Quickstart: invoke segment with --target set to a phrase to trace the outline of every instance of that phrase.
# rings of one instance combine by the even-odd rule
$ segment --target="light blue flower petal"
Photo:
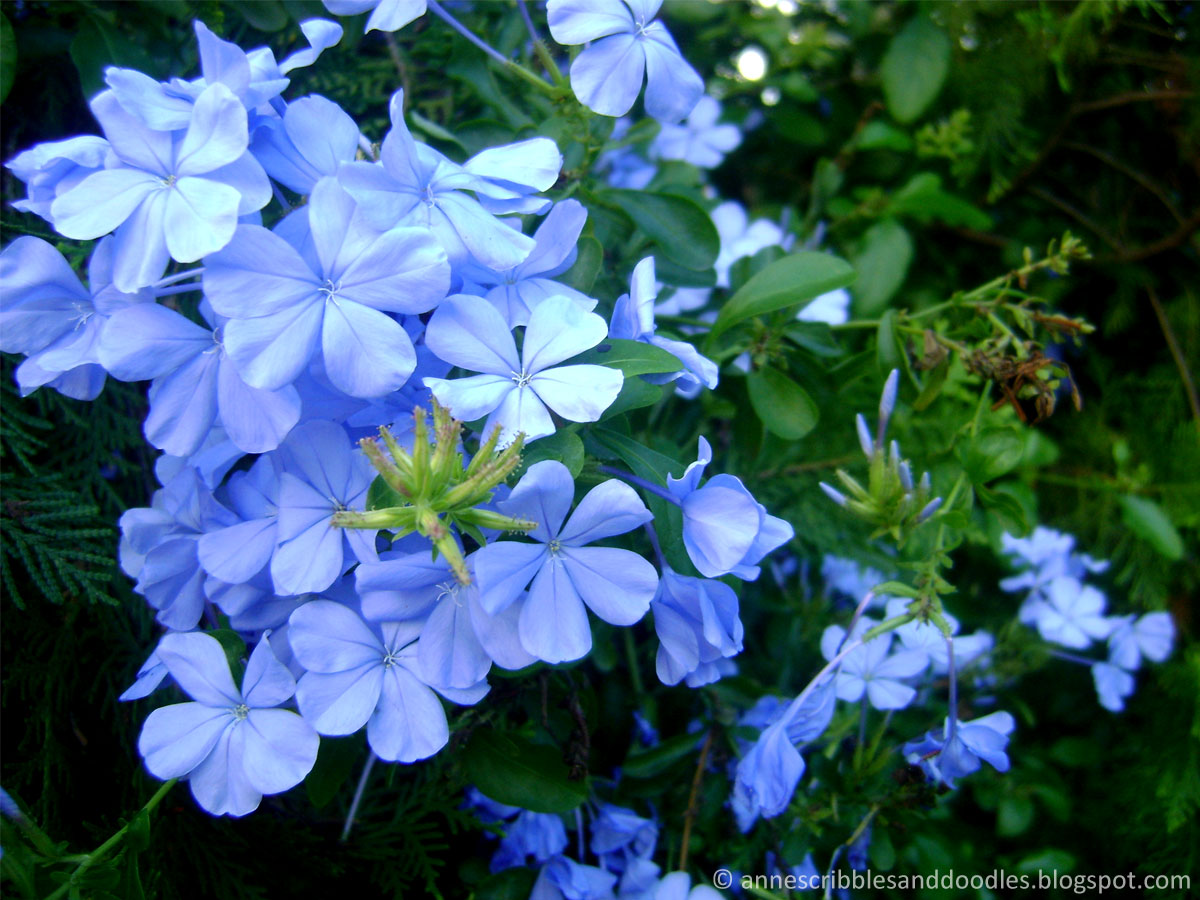
[[[477,637],[484,650],[497,666],[511,671],[524,668],[538,661],[520,644],[519,631],[519,619],[522,603],[514,603],[495,615],[489,615],[479,601],[478,591],[470,593],[468,601]]]
[[[710,484],[688,495],[682,503],[684,517],[683,538],[690,558],[700,572],[707,577],[717,577],[726,574],[739,564],[752,544],[758,531],[760,519],[758,505],[749,494]]]
[[[658,575],[653,565],[639,555],[627,550],[603,547],[574,547],[563,551],[563,563],[579,595],[591,610],[603,620],[615,625],[630,625],[642,619],[649,608],[658,586]]]
[[[371,661],[357,667],[330,673],[310,671],[301,676],[296,694],[300,712],[319,734],[337,736],[352,734],[363,728],[377,708],[382,690],[384,671],[381,657],[375,656]]]
[[[262,518],[239,523],[232,526],[202,535],[198,543],[198,553],[201,564],[208,573],[229,584],[239,584],[249,580],[266,566],[276,545],[275,520]]]
[[[380,758],[388,761],[411,762],[434,755],[448,742],[449,733],[444,711],[436,695],[402,665],[394,665],[385,671],[381,700],[375,713],[368,722],[368,743]]]
[[[546,543],[558,535],[563,522],[572,505],[574,494],[574,482],[567,467],[556,460],[543,460],[530,466],[507,498],[497,503],[497,508],[504,514],[533,521],[538,525],[528,536]]]
[[[218,405],[221,422],[233,443],[246,453],[264,453],[275,449],[299,420],[301,409],[300,396],[294,387],[288,386],[275,391],[265,391],[246,384],[230,360],[222,360],[219,367],[217,386]]]
[[[90,175],[73,188],[57,198],[50,207],[54,228],[64,236],[79,240],[91,240],[111,232],[128,219],[135,209],[154,192],[164,190],[161,180],[154,175],[138,169],[118,168],[101,170]]]
[[[536,439],[555,433],[556,429],[547,408],[530,387],[515,389],[507,393],[499,406],[490,416],[485,426],[484,433],[489,434],[499,425],[502,429],[499,445],[505,447],[512,443],[518,433],[524,433],[526,445]]]
[[[541,568],[534,580],[528,596],[521,609],[519,620],[520,641],[527,652],[548,663],[566,662],[581,658],[589,652],[592,646],[592,637],[584,605],[564,565],[552,559]]]
[[[138,750],[144,760],[148,771],[157,778],[164,779],[183,777],[196,768],[212,751],[226,728],[233,720],[228,708],[216,708],[196,702],[170,705],[152,711],[144,723],[138,742]]]
[[[206,260],[203,278],[204,291],[215,311],[221,315],[236,318],[252,318],[290,310],[315,296],[320,282],[297,251],[282,238],[259,226],[245,225],[238,227],[230,244]]]
[[[381,665],[385,652],[379,636],[351,608],[330,600],[314,600],[297,608],[289,618],[288,642],[297,659],[308,671],[326,674],[344,672],[375,664]]]
[[[419,314],[434,308],[445,298],[450,284],[450,269],[444,249],[425,229],[397,227],[375,237],[362,254],[348,265],[337,278],[339,296],[378,309],[407,314]]]
[[[554,141],[545,137],[539,137],[487,149],[475,155],[463,164],[462,169],[476,177],[502,183],[495,186],[500,199],[513,193],[522,194],[522,190],[507,190],[503,188],[504,182],[540,192],[553,187],[557,180],[563,163],[563,158]],[[474,189],[484,194],[488,194],[488,185],[484,184]]]
[[[595,112],[612,117],[625,115],[632,107],[642,86],[646,62],[645,48],[650,43],[640,41],[631,34],[621,33],[606,38],[582,51],[570,67],[570,80],[573,91],[580,102]]]
[[[246,151],[248,144],[247,116],[245,107],[224,84],[215,83],[209,85],[197,100],[184,138],[177,150],[174,171],[180,177],[202,175],[235,161]]]
[[[491,269],[502,270],[517,266],[527,258],[535,246],[532,238],[505,224],[482,207],[477,200],[458,192],[445,192],[438,195],[437,206],[448,221],[462,244],[475,260]],[[447,245],[446,250],[453,262],[459,262],[455,247]]]
[[[244,816],[256,810],[261,801],[262,794],[250,784],[242,768],[244,733],[241,728],[231,727],[222,732],[218,743],[209,755],[189,776],[189,782],[192,793],[199,805],[213,815]]]
[[[296,681],[286,666],[277,658],[266,634],[263,634],[250,656],[243,679],[242,695],[246,704],[253,708],[266,708],[278,706],[292,697],[296,688]]]
[[[664,122],[678,122],[690,113],[704,93],[704,82],[694,68],[684,60],[667,29],[659,22],[653,22],[645,29],[646,39],[643,43],[647,81],[647,86],[644,103],[647,114]]]
[[[320,343],[324,304],[318,299],[257,318],[231,320],[225,327],[224,347],[246,383],[264,390],[276,390],[292,383],[304,371]]]
[[[598,421],[604,412],[615,400],[623,387],[625,379],[621,371],[607,366],[591,365],[571,365],[542,370],[532,377],[529,386],[547,406],[566,419],[577,422],[587,422]]]
[[[163,84],[139,71],[109,66],[104,71],[104,79],[123,109],[154,131],[169,132],[187,128],[192,115],[193,103],[191,97],[184,97],[168,92]]]
[[[310,66],[315,63],[323,51],[339,43],[343,35],[343,28],[338,24],[327,19],[315,18],[299,22],[301,30],[311,47],[295,51],[279,63],[279,72],[286,74],[294,69]],[[417,0],[423,4],[424,0]]]
[[[915,696],[916,692],[913,688],[895,681],[885,679],[873,678],[866,681],[866,690],[869,702],[875,709],[884,710],[891,710],[903,708],[909,704]]]
[[[366,23],[365,32],[376,30],[387,32],[393,32],[400,29],[426,12],[426,0],[380,0]]]
[[[104,131],[116,156],[127,165],[164,178],[171,174],[174,154],[174,144],[172,132],[153,129],[124,109],[120,99],[111,91],[104,91],[88,102],[91,110]]]
[[[131,293],[151,284],[161,277],[170,259],[165,237],[165,226],[167,191],[157,191],[149,195],[114,232],[113,243],[114,258],[113,283],[118,290]]]
[[[181,262],[194,262],[225,247],[232,238],[238,225],[238,207],[241,197],[236,188],[210,180],[185,176],[164,194],[164,233],[168,250],[173,258]]]
[[[420,201],[415,191],[407,190],[383,165],[358,161],[343,163],[338,171],[338,182],[357,202],[368,220],[375,226],[381,229],[390,228],[410,214]],[[384,143],[385,149],[390,136]]]
[[[287,790],[303,781],[312,769],[317,757],[319,741],[317,734],[305,720],[295,713],[285,709],[252,709],[238,730],[244,731],[241,762],[247,781],[257,790],[265,794],[274,794]]]
[[[174,371],[213,346],[213,334],[175,311],[159,305],[147,303],[134,305],[112,314],[102,333],[98,350],[99,362],[114,377],[124,381],[140,381],[158,377]]]
[[[496,541],[478,550],[473,556],[480,592],[480,605],[490,615],[495,615],[509,607],[535,576],[548,556],[548,550],[544,544],[523,543],[514,541]]]
[[[699,666],[699,646],[696,634],[688,619],[666,603],[656,603],[650,605],[654,615],[655,630],[660,642],[656,657],[656,674],[664,684],[675,685]]]
[[[173,456],[189,457],[200,448],[211,430],[217,414],[217,377],[219,360],[214,356],[200,354],[177,370],[154,381],[149,391],[150,409],[144,423],[144,432],[149,443]]]
[[[533,374],[553,366],[597,345],[607,336],[607,325],[600,316],[582,310],[567,297],[551,297],[540,303],[531,315],[522,350],[522,357],[526,373]]]
[[[160,641],[156,652],[159,658],[182,689],[196,701],[210,707],[231,708],[242,702],[242,695],[235,687],[224,651],[218,641],[210,635],[202,632],[185,632],[165,635]]]
[[[452,379],[425,378],[424,383],[441,405],[449,410],[454,417],[462,421],[472,421],[487,415],[497,408],[508,394],[517,389],[512,379],[499,375],[478,375],[466,378]]]
[[[509,377],[520,372],[521,368],[512,335],[504,319],[491,305],[479,298],[460,294],[450,296],[438,306],[427,326],[425,344],[442,360],[468,370]]]
[[[422,630],[418,645],[418,662],[421,679],[428,684],[446,688],[459,689],[471,688],[485,678],[491,666],[491,661],[476,637],[469,610],[465,602],[453,596],[447,596],[437,604]]]
[[[634,489],[621,481],[610,479],[593,488],[580,502],[566,525],[558,536],[564,545],[578,547],[608,537],[627,532],[653,519],[652,515]],[[568,490],[567,497],[569,502],[572,492]]]
[[[547,7],[548,26],[555,41],[565,45],[581,44],[597,40],[606,36],[623,32],[633,32],[635,27],[630,8],[620,0],[548,0]]]
[[[357,303],[347,301],[326,303],[322,334],[322,348],[326,375],[333,384],[345,393],[354,397],[379,397],[397,390],[405,384],[416,366],[416,356],[410,339],[402,326],[385,313]]]

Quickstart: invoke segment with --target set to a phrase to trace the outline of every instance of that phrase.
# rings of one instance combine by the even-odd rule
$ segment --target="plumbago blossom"
[[[584,240],[606,242],[613,212],[592,204],[594,184],[564,146],[527,128],[517,141],[452,156],[416,139],[407,124],[402,90],[391,95],[387,134],[366,134],[340,106],[320,95],[285,99],[289,73],[337,42],[340,27],[313,19],[301,25],[307,45],[278,62],[266,47],[245,52],[196,23],[202,75],[163,83],[128,69],[110,69],[92,106],[105,136],[79,136],[28,149],[8,164],[29,189],[20,205],[69,238],[98,239],[82,282],[55,247],[25,236],[0,252],[0,347],[26,356],[16,375],[23,394],[47,385],[73,398],[94,399],[108,378],[148,382],[147,442],[160,450],[153,498],[121,516],[120,563],[163,629],[122,700],[165,700],[144,721],[138,748],[155,778],[186,778],[199,806],[215,815],[243,815],[308,776],[321,740],[363,732],[371,761],[416,764],[504,722],[506,701],[539,694],[531,685],[576,685],[594,645],[629,639],[627,660],[597,659],[607,677],[623,664],[636,685],[652,663],[661,686],[637,691],[626,775],[584,781],[576,817],[514,807],[473,791],[470,807],[495,827],[494,873],[529,866],[534,898],[706,899],[716,893],[674,868],[654,807],[614,799],[670,727],[651,691],[705,687],[736,673],[741,651],[763,652],[762,612],[738,594],[805,525],[772,515],[736,474],[716,471],[699,401],[682,416],[653,407],[624,416],[645,384],[675,382],[697,396],[719,385],[723,349],[660,333],[654,315],[681,312],[714,296],[676,291],[663,307],[653,257],[640,258],[622,295],[611,271],[645,243],[604,247],[604,279],[568,278]],[[706,694],[705,712],[667,749],[721,789],[740,831],[789,812],[818,753],[834,766],[857,721],[863,748],[868,724],[927,716],[887,746],[930,728],[898,752],[930,783],[951,787],[984,767],[1007,771],[1015,720],[1001,709],[966,719],[957,682],[984,688],[992,635],[965,633],[937,599],[900,584],[874,592],[888,576],[827,555],[818,576],[801,557],[787,559],[820,603],[834,592],[851,596],[855,612],[811,629],[809,658],[792,646],[777,689],[755,699],[749,676]],[[570,83],[582,103],[607,116],[628,112],[646,80],[645,110],[665,122],[650,155],[709,169],[740,140],[659,21],[655,0],[550,0],[550,34],[575,52]],[[1175,633],[1168,613],[1109,615],[1101,588],[1085,582],[1107,565],[1075,552],[1073,539],[1043,529],[1001,545],[1019,570],[1001,589],[1024,594],[1019,619],[1064,658],[1089,665],[1103,706],[1122,709],[1143,661],[1164,661]],[[941,501],[884,434],[901,398],[899,372],[885,380],[876,429],[855,420],[872,479],[864,487],[847,475],[826,494],[885,533],[906,535],[938,516]],[[785,223],[759,219],[707,192],[721,251],[711,263],[717,290],[730,289],[736,261],[794,240]],[[326,0],[333,14],[369,14],[365,30],[395,31],[425,12],[450,15],[433,0]],[[609,343],[651,344],[678,359],[678,369],[644,376],[602,363]],[[561,711],[543,705],[517,727],[557,741]],[[814,300],[801,319],[842,322],[849,295]],[[576,702],[572,753],[572,765],[587,769],[588,713]],[[765,870],[810,871],[813,857],[765,860]],[[563,85],[545,83],[555,101],[585,117]],[[596,156],[619,168],[619,129]],[[896,551],[874,544],[845,552],[883,561]],[[787,679],[813,662],[817,673],[794,694]],[[870,842],[869,826],[848,843],[856,865]],[[696,459],[686,466],[667,455],[695,439]],[[625,185],[645,187],[654,172],[642,161]],[[636,438],[642,420],[659,432]]]

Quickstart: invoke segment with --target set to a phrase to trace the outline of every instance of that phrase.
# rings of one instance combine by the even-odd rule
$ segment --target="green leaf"
[[[552,435],[536,440],[523,452],[520,474],[536,462],[553,459],[565,464],[573,479],[577,478],[585,462],[585,453],[582,440],[574,432],[564,429],[560,429]]]
[[[600,421],[605,421],[630,410],[641,408],[655,404],[661,400],[668,386],[652,384],[638,377],[626,379],[617,397],[613,402],[602,414]]]
[[[1046,848],[1028,855],[1021,859],[1016,865],[1016,871],[1020,873],[1032,874],[1040,871],[1048,873],[1053,870],[1061,874],[1068,874],[1074,871],[1076,864],[1076,857],[1067,851],[1055,848]]]
[[[619,189],[609,189],[597,193],[596,197],[601,203],[621,209],[658,247],[667,259],[685,268],[700,271],[712,268],[720,248],[720,239],[709,215],[691,199],[679,195]]]
[[[410,109],[407,113],[407,120],[413,128],[420,131],[430,137],[444,142],[453,144],[463,151],[467,152],[465,145],[453,134],[443,127],[421,115],[416,109]]]
[[[15,81],[17,64],[17,46],[14,32],[6,16],[0,13],[0,105],[5,100]]]
[[[220,628],[206,632],[212,637],[216,639],[221,646],[231,671],[235,684],[241,684],[241,674],[244,668],[242,661],[246,654],[246,645],[241,636],[234,630],[227,628]]]
[[[567,361],[563,365],[592,364],[621,370],[627,378],[639,375],[678,372],[682,367],[680,360],[662,348],[643,342],[624,339],[606,339],[599,345]]]
[[[887,149],[899,152],[911,150],[913,142],[910,136],[906,133],[885,122],[875,119],[865,125],[854,140],[855,147],[860,150]]]
[[[912,599],[919,597],[919,591],[910,585],[903,582],[893,581],[889,581],[876,585],[871,589],[877,596],[906,597]]]
[[[792,254],[774,263],[754,276],[723,305],[710,335],[710,340],[734,325],[749,318],[803,303],[827,292],[850,285],[855,280],[855,272],[847,262],[829,254],[805,251]]]
[[[949,37],[926,16],[917,15],[892,40],[881,62],[880,73],[888,110],[897,121],[904,123],[915,121],[930,105],[940,92],[948,74],[952,47]]]
[[[577,255],[575,263],[564,273],[557,277],[559,281],[585,294],[590,293],[602,266],[604,253],[602,245],[595,237],[585,235],[579,239],[577,246]]]
[[[332,801],[344,784],[350,779],[357,764],[361,762],[365,763],[366,756],[360,735],[343,738],[322,737],[319,745],[317,758],[311,771],[305,780],[305,790],[310,801],[318,811]]]
[[[1009,427],[984,428],[969,444],[964,453],[963,462],[969,476],[975,484],[984,484],[1010,471],[1020,463],[1024,449],[1024,443],[1019,434]]]
[[[765,366],[750,373],[747,379],[747,386],[752,406],[767,430],[786,440],[799,440],[813,430],[819,420],[819,411],[814,401],[802,387],[785,374],[770,366]]]
[[[1027,831],[1034,821],[1035,809],[1032,799],[1027,794],[1015,794],[1001,798],[997,810],[997,833],[1002,836],[1009,837],[1019,835]]]
[[[587,799],[587,780],[572,781],[568,777],[568,771],[559,751],[552,747],[534,744],[515,734],[503,734],[487,728],[476,730],[463,752],[462,759],[467,778],[485,795],[494,801],[542,813],[558,813],[572,811]]]
[[[1028,533],[1030,528],[1024,509],[1018,499],[1005,491],[990,489],[981,484],[975,484],[974,489],[982,505],[997,517],[1006,531],[1015,535],[1023,535]]]
[[[950,367],[948,356],[927,373],[922,390],[913,404],[913,408],[918,411],[922,411],[929,407],[939,396],[946,381]]]
[[[1148,543],[1161,555],[1170,560],[1175,561],[1183,557],[1184,548],[1182,539],[1167,513],[1154,501],[1147,498],[1133,495],[1125,495],[1120,498],[1123,521],[1136,534]]]
[[[823,322],[795,322],[785,327],[784,332],[787,337],[798,346],[818,357],[833,358],[844,356],[846,351],[838,341],[830,326]]]
[[[281,30],[289,25],[290,18],[286,10],[278,0],[230,0],[229,4],[253,27],[266,33],[271,33]]]
[[[895,219],[889,218],[876,223],[864,235],[861,249],[852,262],[858,276],[855,283],[855,305],[863,316],[870,317],[882,310],[903,284],[914,255],[914,243],[907,230]]]
[[[951,226],[958,226],[982,230],[991,228],[991,218],[977,207],[962,199],[941,189],[941,178],[933,173],[923,172],[915,175],[893,195],[886,210],[892,215],[909,217],[924,224],[936,220]]]
[[[376,476],[368,490],[365,509],[369,510],[388,509],[409,505],[409,501],[387,484],[381,476]]]
[[[622,774],[634,778],[642,779],[656,777],[668,769],[678,760],[698,753],[702,738],[695,734],[685,734],[662,741],[654,747],[628,755],[621,769]]]
[[[895,309],[888,309],[883,314],[877,327],[876,342],[876,359],[881,371],[888,372],[899,367],[902,361],[898,346],[895,325],[897,314]]]
[[[126,844],[130,851],[135,854],[146,850],[150,845],[150,825],[149,814],[146,809],[142,809],[133,817],[128,826],[125,839]]]
[[[474,900],[528,900],[533,890],[537,874],[536,870],[523,867],[513,867],[493,874],[482,881],[473,894]]]

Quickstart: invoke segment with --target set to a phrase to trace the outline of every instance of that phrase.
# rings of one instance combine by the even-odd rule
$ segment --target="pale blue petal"
[[[229,584],[239,584],[249,580],[266,566],[276,545],[275,520],[263,518],[239,523],[230,527],[202,535],[198,542],[198,554],[201,564],[208,573]]]
[[[562,564],[568,573],[580,597],[597,616],[611,624],[625,626],[641,620],[649,608],[658,586],[658,575],[653,565],[639,555],[627,550],[603,547],[576,547],[564,551]]]
[[[248,144],[247,115],[245,107],[223,83],[210,83],[197,100],[184,138],[176,153],[174,174],[181,176],[201,175],[233,162],[246,151]]]
[[[498,541],[481,548],[473,556],[480,592],[480,605],[490,615],[495,615],[510,606],[530,582],[548,557],[548,550],[544,544],[509,541]]]
[[[171,257],[181,262],[194,262],[225,247],[233,237],[238,224],[238,208],[241,198],[236,188],[207,179],[183,176],[164,196],[164,234]]]
[[[418,662],[421,679],[427,683],[442,688],[469,689],[485,678],[491,666],[491,661],[476,636],[465,599],[451,595],[443,599],[434,609],[422,630],[418,646]]]
[[[148,771],[157,778],[164,779],[183,777],[196,768],[213,750],[225,729],[234,721],[229,708],[216,708],[196,702],[170,705],[152,711],[143,725],[138,742],[138,751],[144,759]]]
[[[337,175],[339,183],[358,203],[364,214],[371,223],[381,229],[390,228],[415,209],[420,199],[414,192],[404,190],[404,186],[392,176],[384,166],[377,163],[349,162],[341,165]]]
[[[154,131],[169,132],[186,128],[191,118],[193,105],[191,98],[179,96],[169,92],[161,83],[139,71],[109,66],[104,70],[105,80],[123,109],[138,119]]]
[[[252,75],[247,55],[234,43],[223,40],[214,34],[203,22],[196,20],[194,26],[201,64],[201,68],[206,82],[211,85],[218,82],[233,92],[238,93],[244,92],[250,85]]]
[[[866,690],[869,702],[875,709],[884,710],[900,709],[908,705],[915,696],[916,692],[913,688],[895,681],[884,679],[871,679],[866,682]]]
[[[550,297],[540,303],[531,314],[522,349],[522,358],[526,372],[533,374],[558,364],[595,346],[607,336],[607,325],[600,316],[584,311],[567,297]]]
[[[238,226],[231,244],[206,260],[203,278],[204,293],[218,314],[236,318],[252,318],[289,310],[316,296],[319,279],[311,272],[298,252],[282,238],[260,226]]]
[[[634,32],[635,26],[629,6],[619,0],[549,0],[547,7],[548,26],[555,41],[565,45],[581,44],[621,32]]]
[[[576,547],[629,531],[653,519],[652,515],[634,489],[621,481],[610,479],[595,487],[581,500],[571,518],[558,536],[563,544]],[[569,488],[566,495],[568,503],[573,493]]]
[[[434,755],[447,743],[449,736],[448,726],[441,703],[431,689],[422,684],[402,665],[395,665],[385,671],[381,701],[375,713],[368,723],[368,742],[378,756],[386,761],[412,762]]]
[[[665,603],[652,604],[655,630],[660,642],[656,657],[656,674],[664,684],[675,685],[699,666],[699,646],[696,634],[689,620]]]
[[[170,174],[174,151],[173,137],[170,132],[153,129],[124,109],[118,97],[111,91],[104,91],[92,99],[89,104],[94,116],[101,125],[117,157],[126,164],[164,178]]]
[[[326,375],[333,384],[345,393],[354,397],[379,397],[397,390],[405,384],[416,366],[416,356],[410,339],[402,326],[385,313],[357,303],[333,301],[326,303],[322,332],[322,347]]]
[[[336,23],[325,19],[315,18],[300,22],[301,30],[311,46],[294,52],[279,63],[279,72],[286,74],[294,69],[310,66],[317,60],[323,51],[339,43],[343,34],[343,28]],[[418,0],[423,4],[424,0]]]
[[[200,354],[175,371],[154,381],[149,392],[150,410],[144,422],[144,430],[147,440],[153,445],[173,456],[189,457],[199,449],[209,434],[217,415],[217,384],[218,360],[215,355]]]
[[[583,50],[570,66],[570,80],[573,91],[580,102],[595,112],[612,117],[625,115],[632,107],[641,88],[646,64],[646,54],[643,48],[644,44],[631,34],[623,33],[613,35]]]
[[[556,204],[539,226],[534,235],[535,248],[519,268],[523,277],[538,274],[548,276],[558,274],[576,249],[577,243],[587,219],[587,209],[578,200],[568,199]]]
[[[393,32],[400,29],[426,12],[426,0],[379,0],[365,27],[365,32],[376,30],[387,32]]]
[[[521,368],[512,335],[503,317],[489,304],[480,298],[460,294],[450,296],[438,306],[427,326],[425,344],[442,360],[468,370],[509,377],[520,372]]]
[[[507,393],[499,406],[490,416],[485,426],[484,433],[489,434],[499,425],[502,429],[499,446],[508,446],[516,437],[518,433],[524,433],[526,445],[536,439],[555,433],[556,428],[546,407],[530,387],[513,390]]]
[[[653,22],[645,30],[646,38],[643,43],[647,80],[647,86],[644,103],[647,114],[664,122],[678,122],[689,114],[704,93],[704,82],[694,68],[684,60],[667,29],[659,22]]]
[[[451,226],[465,248],[478,262],[495,270],[503,270],[515,267],[527,258],[535,246],[532,238],[508,226],[487,211],[473,198],[457,192],[447,192],[438,194],[437,206]],[[453,261],[455,249],[448,245],[446,249]]]
[[[743,559],[757,535],[760,516],[757,503],[748,494],[718,486],[706,485],[703,489],[695,491],[683,499],[682,506],[684,516],[683,537],[690,558],[700,572],[707,577],[718,577],[731,571]]]
[[[515,670],[527,667],[537,661],[520,643],[519,632],[519,619],[522,603],[514,603],[495,615],[489,615],[482,606],[477,592],[472,592],[467,596],[476,633],[482,647],[495,664],[505,669]]]
[[[337,276],[338,296],[379,309],[408,314],[419,314],[434,308],[445,298],[450,284],[450,269],[444,249],[425,229],[398,227],[378,235],[359,257],[351,262]]]
[[[189,782],[192,793],[199,805],[213,815],[244,816],[254,811],[261,802],[261,793],[250,784],[242,768],[242,759],[244,738],[242,728],[231,727],[223,731],[217,744],[209,755],[189,776]]]
[[[219,366],[217,388],[218,404],[221,421],[231,441],[241,450],[247,453],[263,453],[275,449],[299,420],[301,409],[300,395],[292,385],[275,391],[265,391],[246,384],[230,360],[222,360]]]
[[[541,370],[530,381],[529,386],[547,406],[567,420],[578,422],[598,421],[603,413],[617,399],[626,379],[621,371],[610,367],[597,365],[570,365]]]
[[[297,659],[307,669],[313,672],[329,674],[357,669],[369,665],[382,665],[385,650],[378,634],[351,608],[330,600],[314,600],[297,608],[289,619],[288,642]]]
[[[290,384],[300,376],[319,346],[325,304],[320,299],[262,317],[250,319],[233,319],[225,326],[224,345],[245,383],[265,390],[275,390]]]
[[[574,494],[574,482],[566,466],[555,460],[544,460],[530,465],[525,473],[507,498],[497,503],[497,507],[502,513],[517,518],[532,520],[538,526],[528,535],[538,541],[547,542],[558,535],[563,522],[572,505]]]
[[[109,318],[102,332],[98,350],[99,362],[114,377],[124,381],[140,381],[158,377],[176,370],[204,351],[214,347],[212,333],[175,311],[156,304],[134,304],[115,313]]]
[[[165,237],[165,224],[167,191],[160,190],[150,194],[114,232],[113,243],[114,262],[113,283],[118,290],[129,294],[153,283],[161,277],[170,259]]]
[[[52,204],[51,213],[55,229],[64,236],[79,240],[91,240],[109,233],[126,221],[137,207],[143,203],[150,194],[165,189],[160,178],[141,170],[121,168],[101,170],[90,175],[72,189],[58,197]]]
[[[319,738],[311,726],[296,713],[281,709],[252,709],[238,730],[244,731],[241,762],[247,781],[257,790],[264,794],[275,794],[289,789],[300,783],[312,769],[318,753]]]
[[[296,681],[286,666],[277,658],[265,633],[259,640],[249,658],[243,680],[242,696],[247,705],[254,708],[266,708],[280,705],[292,697],[296,688]]]
[[[209,634],[194,631],[168,634],[161,639],[156,652],[159,658],[182,689],[198,703],[227,710],[243,702],[241,694],[234,685],[225,653],[220,643]]]
[[[462,168],[474,176],[509,183],[543,192],[554,186],[559,176],[563,158],[554,141],[544,136],[483,150],[465,162]],[[487,186],[482,186],[477,189],[487,194]]]
[[[384,673],[381,657],[376,656],[373,660],[358,667],[330,673],[310,671],[300,677],[296,694],[300,712],[319,734],[334,736],[353,734],[365,726],[379,703]]]
[[[530,654],[548,663],[558,663],[582,658],[591,650],[592,638],[585,608],[565,567],[557,561],[551,560],[541,568],[534,580],[528,596],[521,609],[519,621],[519,631],[522,645]]]
[[[501,375],[478,375],[466,378],[452,379],[425,378],[424,383],[441,405],[449,410],[454,417],[462,421],[471,421],[481,418],[496,409],[509,393],[517,389],[512,379]]]

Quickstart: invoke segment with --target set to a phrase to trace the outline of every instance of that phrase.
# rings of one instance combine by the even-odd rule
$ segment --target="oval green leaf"
[[[792,254],[777,261],[755,275],[723,305],[710,335],[710,340],[734,325],[746,319],[802,303],[830,291],[850,285],[855,279],[855,271],[847,262],[829,254],[805,251]]]
[[[619,189],[600,191],[596,196],[601,203],[620,209],[657,245],[667,259],[685,268],[700,271],[711,269],[721,248],[719,236],[708,214],[691,199],[679,195]]]
[[[533,744],[515,734],[503,734],[490,729],[480,729],[473,734],[463,753],[463,762],[467,778],[485,795],[494,801],[542,813],[562,813],[575,809],[587,799],[587,780],[572,781],[568,777],[568,770],[558,751],[551,747]]]
[[[882,310],[903,284],[914,255],[914,243],[907,230],[897,220],[889,218],[876,223],[865,233],[859,254],[854,259],[854,267],[858,275],[855,285],[856,307],[862,316],[870,317]]]
[[[623,339],[607,339],[594,348],[567,361],[563,365],[592,364],[618,369],[628,378],[639,375],[678,372],[683,366],[679,359],[660,347],[639,341]]]
[[[819,420],[819,411],[815,403],[802,387],[785,374],[770,366],[766,366],[751,373],[747,379],[748,391],[753,408],[767,430],[786,440],[798,440],[813,430]]]
[[[921,116],[939,94],[948,74],[952,48],[950,40],[946,33],[925,16],[918,15],[910,21],[891,42],[881,64],[880,72],[888,110],[896,120],[902,123],[912,122]]]
[[[1182,538],[1167,514],[1156,502],[1147,498],[1131,495],[1125,495],[1120,498],[1124,522],[1133,532],[1146,541],[1160,554],[1171,561],[1182,559],[1184,550]]]

